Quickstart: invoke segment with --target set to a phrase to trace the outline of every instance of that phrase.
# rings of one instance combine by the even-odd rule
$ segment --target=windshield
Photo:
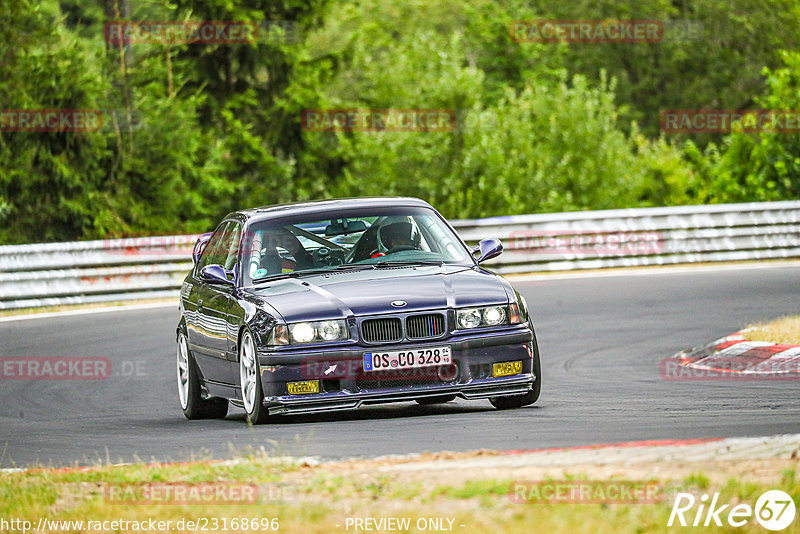
[[[277,276],[297,273],[347,269],[372,268],[387,263],[460,263],[469,262],[468,252],[460,240],[432,209],[406,207],[402,208],[376,208],[321,214],[317,213],[304,217],[288,218],[252,223],[247,232],[247,240],[242,243],[244,286]]]

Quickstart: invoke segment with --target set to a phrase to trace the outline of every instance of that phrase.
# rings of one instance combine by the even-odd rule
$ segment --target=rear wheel
[[[256,351],[252,336],[249,330],[245,330],[241,337],[239,353],[240,380],[242,396],[242,402],[249,422],[253,424],[262,424],[268,420],[268,409],[263,406],[263,394],[260,377],[260,370]]]
[[[454,395],[442,395],[444,396],[425,397],[427,398],[416,399],[416,402],[421,405],[428,405],[441,404],[449,402],[455,399],[457,397]]]
[[[513,409],[533,404],[538,400],[541,390],[541,365],[539,355],[538,346],[534,337],[533,343],[534,355],[532,365],[533,374],[537,377],[531,390],[527,394],[512,396],[495,397],[490,399],[491,404],[497,409]]]
[[[185,417],[190,420],[199,419],[222,418],[226,416],[228,409],[228,400],[219,398],[203,399],[197,367],[189,348],[184,331],[178,333],[176,363],[179,399]]]

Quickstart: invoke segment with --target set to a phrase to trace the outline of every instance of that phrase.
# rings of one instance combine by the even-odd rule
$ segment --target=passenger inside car
[[[298,269],[305,269],[313,267],[313,258],[304,248],[296,236],[284,228],[271,228],[260,233],[254,240],[254,248],[259,247],[258,253],[251,256],[251,269],[253,278],[294,271]]]

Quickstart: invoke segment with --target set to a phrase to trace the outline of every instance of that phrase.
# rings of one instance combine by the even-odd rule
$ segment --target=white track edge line
[[[0,317],[0,323],[5,322],[21,321],[25,320],[75,316],[92,314],[141,310],[171,307],[178,308],[178,298],[171,302],[158,303],[123,305],[63,311],[57,312],[35,313],[3,317]]]
[[[782,261],[780,262],[768,262],[751,264],[687,266],[652,266],[612,268],[607,271],[573,272],[542,274],[524,274],[518,275],[509,273],[502,275],[512,283],[518,282],[594,278],[629,276],[640,276],[670,274],[683,274],[693,272],[713,272],[743,270],[751,270],[777,268],[800,267],[800,261]]]

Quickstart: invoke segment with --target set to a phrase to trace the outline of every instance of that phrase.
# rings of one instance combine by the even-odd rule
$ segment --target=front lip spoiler
[[[289,398],[280,400],[278,404],[268,405],[269,415],[294,415],[357,409],[364,405],[409,401],[422,398],[446,395],[454,395],[466,400],[477,400],[500,396],[528,394],[538,377],[532,374],[524,374],[506,379],[493,379],[463,384],[451,384],[433,387],[427,386],[405,388],[401,390],[390,390],[360,393],[337,393],[325,398]]]

